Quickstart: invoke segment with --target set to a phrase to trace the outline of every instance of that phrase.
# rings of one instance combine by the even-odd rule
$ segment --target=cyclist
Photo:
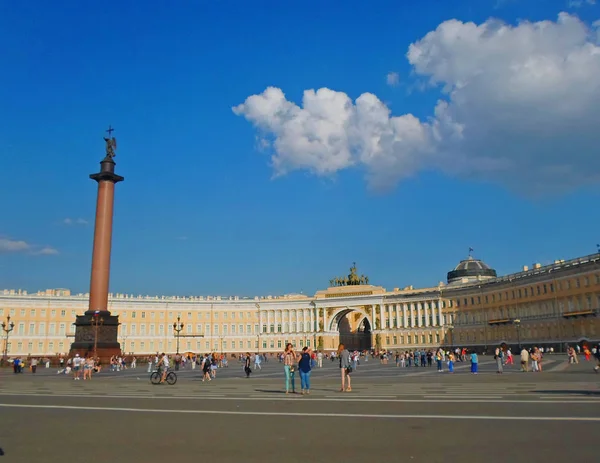
[[[169,366],[169,359],[167,355],[163,352],[160,359],[159,360],[158,365],[158,369],[161,374],[161,383],[165,382]]]

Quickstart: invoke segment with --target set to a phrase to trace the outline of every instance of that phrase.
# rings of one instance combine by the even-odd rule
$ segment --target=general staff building
[[[110,295],[109,310],[120,317],[119,340],[123,352],[142,356],[159,351],[175,353],[178,344],[181,352],[202,353],[212,351],[230,354],[245,352],[278,352],[290,341],[297,347],[309,346],[328,351],[336,349],[339,341],[354,349],[408,350],[439,347],[470,347],[482,351],[501,344],[551,347],[561,352],[567,345],[597,342],[600,338],[600,253],[574,259],[556,261],[550,265],[535,264],[516,273],[500,276],[482,261],[469,256],[448,273],[446,282],[434,287],[417,289],[411,287],[388,289],[368,283],[368,278],[358,277],[354,265],[347,277],[331,280],[331,286],[311,296],[297,294],[265,297],[186,297]],[[14,322],[14,329],[1,340],[9,356],[49,356],[68,352],[75,332],[74,320],[88,308],[89,294],[72,294],[67,289],[53,289],[32,294],[17,290],[0,290],[0,320]],[[174,330],[175,322],[181,331]]]

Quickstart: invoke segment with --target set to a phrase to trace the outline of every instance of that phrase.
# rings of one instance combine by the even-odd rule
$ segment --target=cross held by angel
[[[110,125],[108,130],[105,131],[109,134],[109,137],[103,137],[105,141],[106,145],[106,156],[112,159],[116,156],[117,143],[115,137],[112,137],[112,133],[114,130]]]

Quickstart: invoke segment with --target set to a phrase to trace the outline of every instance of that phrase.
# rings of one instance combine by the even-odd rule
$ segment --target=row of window
[[[532,297],[536,295],[546,294],[555,292],[554,283],[546,283],[535,286],[520,288],[509,291],[500,292],[496,294],[489,295],[485,295],[483,300],[487,303],[492,303],[522,298]],[[482,304],[482,296],[473,296],[469,298],[455,299],[456,307],[472,305]],[[575,288],[581,288],[581,278],[577,278],[573,280],[557,281],[557,292],[563,289],[570,290],[573,286],[571,281],[574,281]],[[583,287],[590,287],[590,278],[587,276],[583,278],[584,283]],[[600,274],[595,274],[596,285],[600,285]]]
[[[600,295],[593,295],[590,294],[571,297],[565,300],[551,301],[535,304],[523,304],[516,306],[502,306],[497,309],[493,310],[487,312],[487,317],[485,312],[481,311],[470,313],[463,312],[456,315],[458,323],[479,323],[506,318],[510,318],[559,315],[568,312],[583,310],[592,310],[600,308]]]
[[[14,334],[21,336],[27,335],[34,336],[42,336],[65,335],[67,334],[67,325],[70,333],[75,333],[75,327],[73,324],[61,323],[49,323],[47,326],[45,322],[36,323],[32,322],[27,325],[24,322],[16,323],[14,330]]]
[[[529,327],[525,326],[518,329],[515,327],[490,327],[485,330],[481,329],[478,333],[475,331],[460,331],[457,335],[460,342],[481,342],[499,340],[504,340],[511,341],[516,340],[555,339],[559,340],[562,338],[577,337],[596,336],[596,322],[593,320],[587,320],[582,323],[562,323],[560,326],[556,324],[550,325],[544,325]]]

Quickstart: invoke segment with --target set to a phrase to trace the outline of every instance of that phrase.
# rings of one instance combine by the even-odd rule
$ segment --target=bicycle
[[[150,376],[150,380],[153,385],[156,385],[161,383],[162,375],[162,371],[158,370],[154,370]],[[172,371],[168,371],[166,377],[166,381],[169,385],[173,385],[177,382],[177,378],[176,374]]]

